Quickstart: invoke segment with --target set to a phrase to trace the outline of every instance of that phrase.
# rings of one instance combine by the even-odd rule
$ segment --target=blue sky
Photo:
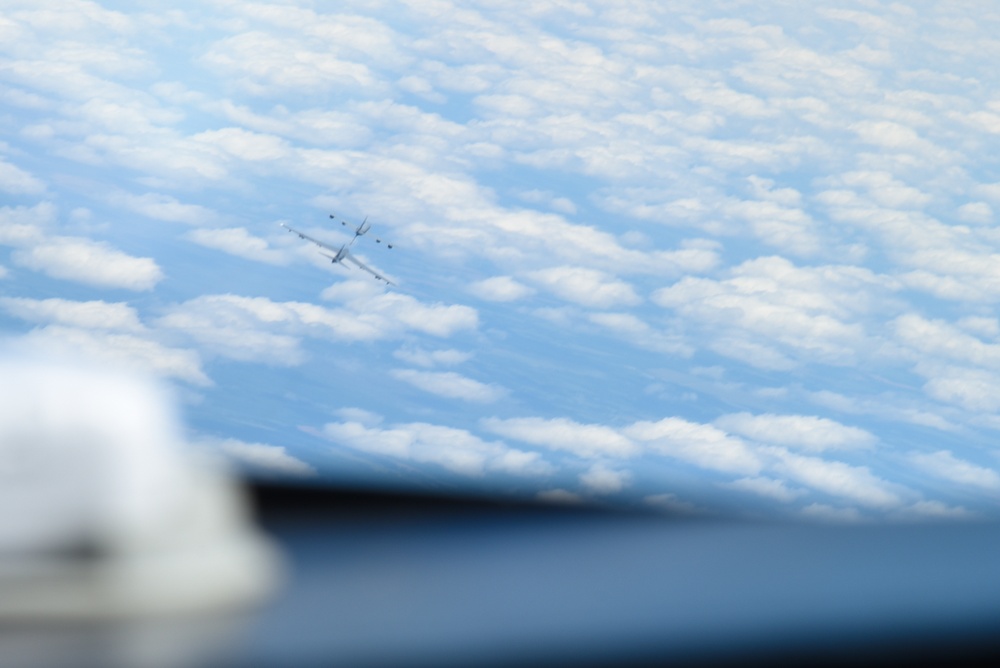
[[[539,1],[515,7],[497,2],[188,3],[4,3],[0,21],[0,321],[9,351],[75,356],[154,373],[177,388],[193,443],[220,450],[254,470],[350,484],[631,504],[689,513],[863,521],[995,517],[1000,497],[1000,341],[997,209],[1000,205],[999,15],[975,2],[911,7],[893,3],[605,2]],[[278,227],[282,221],[335,244],[348,239],[329,213],[357,222],[366,217],[394,249],[361,238],[355,252],[398,284],[388,289],[363,272],[330,265],[315,248]]]

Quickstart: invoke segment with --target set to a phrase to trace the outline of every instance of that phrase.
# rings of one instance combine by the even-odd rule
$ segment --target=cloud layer
[[[166,11],[57,0],[44,7],[14,1],[0,23],[0,90],[8,120],[0,140],[0,321],[10,345],[47,354],[76,355],[163,375],[186,389],[193,422],[234,457],[286,470],[333,470],[336,452],[368,475],[394,460],[418,479],[514,477],[544,499],[614,499],[688,512],[719,506],[851,521],[996,515],[1000,324],[992,308],[1000,292],[999,183],[992,167],[1000,142],[995,40],[1000,14],[978,5],[910,9],[898,4],[817,2],[794,10],[782,5],[720,7],[703,3],[538,2],[516,9],[493,2],[382,5],[349,1],[331,11],[305,2],[180,4]],[[367,218],[374,228],[351,251],[394,279],[394,290],[330,262],[276,224],[283,221],[335,245],[351,241],[337,221]]]

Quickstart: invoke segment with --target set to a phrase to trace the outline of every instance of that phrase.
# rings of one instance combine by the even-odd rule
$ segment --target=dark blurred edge
[[[494,665],[568,667],[643,666],[680,666],[722,668],[736,666],[912,666],[917,665],[1000,666],[1000,620],[984,620],[981,626],[956,629],[903,629],[887,632],[884,628],[846,641],[842,636],[801,638],[782,643],[745,643],[735,652],[710,649],[692,656],[663,655],[660,649],[637,647],[626,655],[583,657],[547,656],[544,651]],[[600,506],[551,504],[525,500],[405,493],[371,489],[349,489],[251,479],[248,488],[256,516],[264,530],[281,542],[281,531],[291,527],[323,529],[343,522],[390,525],[477,518],[517,522],[542,517],[574,521],[626,510]],[[662,514],[641,513],[652,521],[676,519]],[[983,555],[988,559],[996,559],[1000,569],[1000,555]],[[682,521],[705,521],[684,517]]]
[[[348,488],[288,481],[251,479],[248,488],[257,519],[263,526],[282,525],[291,521],[323,522],[343,520],[383,520],[394,522],[416,519],[443,519],[457,516],[494,515],[508,515],[512,517],[549,516],[585,517],[610,513],[640,513],[611,506],[551,503],[513,497],[503,498],[489,496],[453,495],[391,491],[367,488]]]

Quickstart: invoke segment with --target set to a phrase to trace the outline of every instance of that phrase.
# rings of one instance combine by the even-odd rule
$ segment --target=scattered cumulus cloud
[[[401,424],[390,428],[368,427],[356,422],[327,423],[322,430],[325,437],[337,444],[372,454],[389,456],[402,460],[433,464],[462,475],[481,477],[488,471],[496,471],[514,475],[530,476],[547,475],[553,468],[539,454],[510,448],[499,442],[485,441],[464,430],[424,423]]]
[[[864,268],[842,265],[799,268],[785,258],[771,256],[750,260],[730,270],[730,277],[725,279],[687,278],[654,293],[653,301],[676,313],[690,330],[705,334],[712,350],[755,366],[780,369],[788,367],[797,360],[843,365],[856,363],[858,351],[864,349],[871,336],[864,327],[869,315],[879,309],[892,309],[893,282]]]
[[[299,311],[304,309],[315,330],[334,318],[323,309],[311,305],[281,304],[262,298],[248,298],[232,295],[202,296],[171,308],[155,324],[160,328],[184,333],[205,350],[224,357],[244,361],[253,361],[281,365],[297,365],[305,359],[300,346],[300,337],[284,332],[291,328],[301,327],[303,316]]]
[[[0,158],[0,190],[12,195],[39,195],[45,192],[46,188],[45,183],[28,172],[7,161]]]
[[[688,462],[710,470],[746,474],[757,474],[763,465],[759,456],[744,442],[711,425],[695,423],[676,417],[669,417],[655,422],[640,421],[624,429],[624,433],[649,451]]]
[[[367,89],[378,83],[375,73],[365,64],[349,60],[336,55],[344,46],[339,40],[352,43],[364,35],[381,36],[381,23],[364,20],[348,20],[335,27],[329,18],[322,19],[314,15],[318,24],[330,26],[331,32],[322,39],[318,34],[304,41],[296,36],[281,37],[260,31],[250,31],[217,41],[202,57],[202,63],[239,86],[252,95],[269,96],[279,92],[311,92],[347,88]],[[394,50],[394,42],[377,39],[365,51],[384,42],[387,50]],[[299,16],[306,10],[290,11],[291,15]],[[278,19],[277,15],[271,15],[272,20]]]
[[[827,460],[821,458],[804,456],[784,451],[772,451],[778,460],[774,470],[797,482],[829,495],[853,503],[872,508],[894,508],[901,505],[903,488],[873,474],[868,467],[850,465],[843,462]]]
[[[192,225],[202,225],[213,221],[217,216],[213,211],[200,205],[183,203],[173,197],[157,193],[147,193],[140,195],[123,192],[119,192],[108,197],[108,201],[112,204],[155,220],[182,223]]]
[[[473,357],[472,353],[451,349],[428,350],[421,348],[403,348],[392,353],[396,358],[414,365],[429,368],[437,366],[452,366],[464,363]]]
[[[104,288],[116,288],[138,291],[151,290],[164,278],[164,274],[154,259],[146,257],[134,257],[114,248],[109,244],[80,237],[53,237],[27,248],[16,250],[11,257],[16,265],[44,273],[54,278],[73,281]]]
[[[659,331],[639,318],[629,313],[592,313],[587,316],[589,321],[602,327],[638,347],[658,352],[685,357],[690,356],[694,348],[677,333],[668,331]]]
[[[925,364],[918,369],[931,378],[922,386],[928,396],[943,403],[956,405],[974,413],[994,413],[1000,409],[1000,376],[994,371],[956,366],[940,366]]]
[[[303,363],[305,356],[300,344],[304,337],[347,342],[372,341],[396,337],[411,329],[439,336],[449,336],[453,331],[475,326],[475,311],[464,307],[424,304],[409,296],[369,292],[366,287],[353,286],[346,289],[336,286],[323,294],[343,297],[346,304],[339,308],[329,308],[306,302],[278,302],[262,297],[250,297],[228,294],[202,296],[171,307],[156,322],[159,327],[182,332],[215,354],[239,360],[293,366]]]
[[[289,259],[286,253],[270,248],[266,240],[250,234],[245,227],[220,229],[198,229],[190,232],[184,237],[196,244],[221,251],[235,256],[254,261],[277,265],[283,265],[288,263]]]
[[[44,230],[52,225],[56,218],[56,208],[51,203],[42,202],[32,207],[19,206],[15,207],[0,207],[0,243],[7,246],[22,247],[40,242],[44,237]]]
[[[487,384],[474,380],[453,372],[439,372],[421,371],[409,369],[397,369],[392,372],[392,376],[422,390],[442,397],[461,400],[476,403],[491,403],[497,401],[508,393],[505,389],[494,384]]]
[[[637,454],[640,450],[633,442],[613,429],[602,425],[581,424],[565,418],[546,419],[534,417],[505,419],[491,418],[483,421],[484,428],[503,437],[550,449],[567,451],[581,457],[588,458],[602,456],[628,457]]]
[[[597,495],[604,495],[615,494],[622,491],[628,484],[632,475],[627,471],[613,469],[603,464],[599,463],[594,465],[587,471],[579,476],[582,488],[589,493]]]
[[[993,221],[994,217],[994,213],[992,207],[988,204],[984,202],[972,202],[963,205],[958,208],[957,212],[960,219],[966,222],[974,224],[987,224]]]
[[[508,276],[499,276],[472,283],[468,289],[470,293],[484,300],[498,302],[510,302],[522,299],[531,295],[536,291]]]
[[[289,454],[285,447],[258,443],[250,443],[231,438],[208,441],[211,445],[235,461],[260,471],[295,476],[313,476],[317,474],[314,467]]]
[[[41,300],[7,297],[0,297],[0,307],[16,317],[35,323],[64,325],[86,329],[114,330],[138,332],[144,329],[139,319],[137,311],[125,303],[111,303],[100,301],[80,302],[56,298]]]
[[[411,296],[392,292],[384,292],[380,287],[369,282],[345,281],[327,288],[321,295],[324,299],[343,303],[348,310],[355,314],[355,318],[362,326],[367,325],[387,335],[401,330],[410,329],[433,336],[446,338],[458,332],[477,329],[479,323],[477,310],[460,304],[424,303]]]
[[[222,155],[250,162],[269,161],[290,157],[291,150],[287,142],[278,137],[231,127],[218,130],[209,131],[196,135],[191,139],[211,147]]]
[[[93,364],[179,379],[198,386],[209,386],[213,384],[202,368],[200,355],[193,350],[169,347],[147,337],[124,333],[82,329],[57,325],[51,325],[33,330],[9,343],[12,349],[48,358],[63,359],[86,359]]]
[[[859,428],[846,426],[829,419],[815,416],[737,413],[722,416],[714,423],[729,432],[760,442],[783,446],[813,452],[820,452],[832,449],[852,449],[870,447],[878,440],[870,433]]]
[[[518,197],[523,200],[532,204],[543,205],[548,207],[563,214],[572,215],[577,212],[577,207],[571,200],[565,197],[560,197],[549,191],[545,191],[534,189],[524,191],[519,193]]]
[[[530,277],[538,284],[559,297],[573,303],[594,308],[605,308],[634,306],[642,301],[630,285],[601,271],[582,267],[563,266],[533,272]]]
[[[912,453],[909,458],[913,464],[930,475],[947,480],[965,486],[971,486],[995,491],[1000,489],[1000,474],[993,469],[975,464],[956,457],[950,450],[941,450],[931,453]]]

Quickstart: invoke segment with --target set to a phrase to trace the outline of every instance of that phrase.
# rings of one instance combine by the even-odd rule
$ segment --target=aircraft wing
[[[373,275],[378,280],[384,281],[389,285],[393,285],[395,284],[372,269],[348,252],[344,254],[344,259],[348,260],[356,265],[363,270]]]
[[[331,251],[335,253],[338,253],[340,249],[306,234],[283,223],[279,224],[289,231],[299,236],[299,238],[307,240],[323,248]]]

